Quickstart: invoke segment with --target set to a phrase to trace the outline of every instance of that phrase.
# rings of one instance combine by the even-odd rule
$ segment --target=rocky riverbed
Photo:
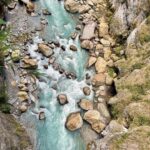
[[[86,146],[80,149],[94,150],[98,149],[107,150],[116,150],[129,149],[147,150],[150,148],[149,137],[150,127],[149,110],[149,37],[149,0],[139,0],[135,2],[130,1],[101,0],[103,1],[93,0],[82,1],[68,0],[64,0],[64,5],[65,9],[79,20],[70,37],[73,42],[79,37],[82,49],[87,52],[89,56],[85,67],[90,73],[86,73],[84,78],[85,82],[81,87],[72,90],[78,90],[76,94],[83,95],[74,103],[79,109],[74,109],[65,116],[65,123],[63,124],[67,129],[69,133],[73,134],[79,130]],[[10,49],[6,59],[11,58],[14,64],[13,70],[9,68],[8,75],[8,89],[10,96],[10,103],[14,106],[13,113],[18,116],[23,116],[36,105],[40,99],[39,94],[43,89],[38,87],[40,82],[47,83],[47,78],[54,78],[51,73],[55,70],[58,74],[68,80],[78,81],[78,72],[72,72],[63,67],[63,58],[59,64],[57,59],[60,55],[56,55],[58,47],[63,52],[69,51],[75,55],[80,52],[78,45],[72,42],[69,46],[62,44],[59,40],[47,41],[47,35],[49,22],[47,16],[53,16],[53,10],[52,12],[47,8],[41,8],[36,1],[21,0],[21,3],[16,1],[12,2],[8,7],[9,10],[7,16],[8,21],[7,25],[11,27],[11,31],[9,41],[12,47]],[[55,98],[60,107],[68,109],[67,105],[72,102],[69,94],[61,91],[57,93]],[[39,105],[40,111],[35,109],[33,113],[41,120],[48,119],[44,109],[48,107]],[[52,66],[51,72],[45,75],[38,71],[39,67],[47,73]],[[56,82],[52,87],[56,92],[59,87]],[[39,144],[32,139],[35,148],[37,144]],[[33,54],[30,47],[35,50]],[[28,129],[28,124],[24,124]],[[57,146],[52,147],[57,150]],[[71,148],[67,150],[72,150],[75,148]],[[43,60],[44,63],[39,63]]]

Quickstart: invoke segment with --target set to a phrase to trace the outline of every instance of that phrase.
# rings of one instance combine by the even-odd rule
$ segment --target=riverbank
[[[145,135],[149,133],[149,118],[146,116],[149,115],[149,102],[148,98],[149,84],[146,83],[149,82],[149,69],[147,60],[149,57],[148,53],[149,49],[147,49],[149,44],[149,32],[148,28],[149,24],[149,13],[145,13],[149,11],[148,7],[149,3],[148,1],[138,1],[134,3],[131,1],[118,2],[116,1],[89,1],[86,3],[82,2],[78,2],[70,0],[66,0],[66,4],[65,5],[67,10],[74,13],[81,13],[80,17],[83,21],[84,27],[83,34],[86,30],[87,39],[82,39],[85,36],[81,36],[81,40],[87,40],[83,42],[83,48],[87,49],[92,51],[92,56],[88,61],[93,65],[95,65],[95,69],[97,73],[96,80],[99,73],[104,76],[106,75],[106,80],[102,80],[103,78],[99,78],[107,85],[109,83],[113,89],[112,96],[105,100],[106,101],[102,100],[103,92],[100,95],[100,90],[95,93],[100,101],[100,110],[99,108],[101,114],[107,111],[101,111],[103,103],[107,108],[105,109],[110,111],[111,120],[106,127],[100,134],[100,139],[91,142],[91,146],[89,143],[89,149],[149,149],[149,143]],[[99,42],[99,47],[93,45],[96,43],[93,39],[93,30],[95,29],[95,36],[99,37],[98,44]],[[95,20],[98,25],[96,30],[91,24],[90,27],[91,20]],[[85,43],[88,43],[88,47],[89,48],[85,47]],[[110,77],[108,81],[107,72]],[[92,38],[88,42],[87,41],[88,38]],[[83,13],[85,10],[85,14]],[[88,33],[91,35],[90,37]]]

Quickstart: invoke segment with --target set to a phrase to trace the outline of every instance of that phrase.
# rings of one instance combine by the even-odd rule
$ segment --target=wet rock
[[[60,45],[59,41],[53,41],[54,45],[58,47],[60,46]]]
[[[19,91],[17,94],[17,95],[19,99],[19,100],[23,101],[28,100],[29,96],[28,98],[28,93],[24,91]]]
[[[73,131],[74,131],[82,127],[83,123],[83,122],[82,118],[79,112],[74,112],[76,113],[71,113],[67,118],[65,125],[68,130]]]
[[[23,62],[22,68],[31,69],[29,68],[33,69],[36,69],[37,67],[37,61],[34,59],[25,58],[21,61]]]
[[[92,101],[85,99],[81,99],[79,103],[78,102],[79,107],[83,109],[84,110],[92,110],[93,109],[93,105]]]
[[[62,68],[59,68],[59,73],[62,74],[66,71]]]
[[[74,45],[70,45],[70,50],[75,51],[77,51],[77,47]]]
[[[95,68],[98,73],[104,73],[106,71],[107,63],[102,57],[98,57],[98,58],[95,64]]]
[[[86,75],[86,80],[89,80],[91,77],[87,72]]]
[[[33,12],[31,14],[32,17],[37,17],[39,15]],[[32,33],[33,33],[33,32],[32,31]]]
[[[12,52],[11,57],[14,62],[18,62],[20,59],[20,50],[15,50],[13,51]]]
[[[96,23],[94,22],[88,22],[85,26],[83,30],[83,32],[81,38],[83,40],[89,40],[95,37],[95,33]]]
[[[41,20],[40,23],[44,25],[47,25],[48,23],[49,22],[45,19],[43,20]]]
[[[67,48],[63,45],[62,44],[61,48],[64,52],[66,49]]]
[[[49,64],[53,64],[55,62],[56,58],[55,57],[51,57],[48,62]]]
[[[81,47],[88,50],[92,50],[94,48],[94,44],[89,40],[85,40],[81,42]]]
[[[65,72],[66,77],[69,79],[76,79],[76,75],[73,73]]]
[[[105,84],[106,79],[106,75],[102,73],[98,73],[100,74],[95,74],[92,79],[92,85],[96,86],[97,87],[103,84]]]
[[[75,32],[71,34],[71,38],[74,39],[77,37],[77,32]]]
[[[46,64],[42,66],[46,69],[48,69],[48,65]]]
[[[44,9],[42,11],[43,15],[51,15],[51,12],[48,11],[50,10]]]
[[[97,59],[97,58],[92,56],[90,57],[89,58],[88,63],[88,67],[90,67],[95,64],[95,63]]]
[[[41,111],[39,114],[39,120],[43,120],[47,118],[46,117],[44,111]]]
[[[91,93],[91,91],[89,87],[84,87],[83,89],[83,93],[87,96],[89,96]]]
[[[38,46],[39,50],[45,57],[49,57],[53,54],[53,50],[45,44],[40,43]]]
[[[35,5],[30,1],[26,4],[27,10],[27,12],[31,13],[34,12],[35,8]]]
[[[77,25],[75,29],[77,30],[81,30],[82,28],[82,26],[81,25]]]
[[[52,65],[54,69],[55,70],[59,70],[59,64],[55,63],[52,63],[54,64]]]
[[[58,99],[59,104],[64,105],[68,103],[68,99],[66,94],[61,94],[57,96],[57,101]]]

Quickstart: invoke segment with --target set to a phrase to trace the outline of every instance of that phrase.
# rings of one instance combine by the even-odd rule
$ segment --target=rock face
[[[84,99],[81,99],[79,103],[78,103],[80,107],[84,110],[92,110],[93,109],[93,105],[92,101]]]
[[[113,150],[123,150],[121,149],[129,150],[136,149],[138,150],[149,149],[150,146],[149,141],[149,136],[147,139],[147,135],[150,131],[150,127],[148,126],[143,126],[133,129],[127,131],[126,132],[122,130],[122,132],[117,133],[113,135],[112,133],[110,137],[110,134],[106,135],[104,139],[100,140],[98,140],[95,142],[96,148],[97,146],[96,150],[102,149]]]
[[[95,34],[96,23],[94,22],[88,22],[85,26],[83,30],[83,32],[81,38],[83,40],[89,40],[93,38],[94,38]]]
[[[39,45],[38,49],[39,47],[39,52],[41,52],[45,57],[49,57],[53,54],[53,50],[48,46],[44,44],[40,43],[42,44],[39,44]]]
[[[65,1],[64,5],[66,10],[72,13],[77,13],[79,9],[79,3],[77,1],[73,0],[65,0]]]
[[[23,128],[15,119],[12,115],[0,113],[0,130],[1,134],[0,139],[0,149],[3,150],[9,150],[13,149],[18,150],[32,150],[32,148],[29,138],[27,134]]]
[[[67,129],[71,131],[74,131],[82,127],[83,123],[83,122],[82,118],[79,112],[74,112],[76,113],[72,113],[67,117],[66,124],[65,124]]]
[[[65,94],[61,94],[57,96],[57,99],[60,104],[63,105],[67,104],[68,102],[67,96]]]

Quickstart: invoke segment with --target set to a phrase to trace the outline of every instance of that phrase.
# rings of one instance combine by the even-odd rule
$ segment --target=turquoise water
[[[61,44],[66,46],[66,51],[63,51],[59,48],[55,48],[54,51],[57,63],[61,65],[61,67],[68,71],[76,74],[77,78],[76,80],[66,79],[65,75],[59,74],[59,72],[55,70],[50,65],[47,70],[43,69],[43,64],[48,61],[47,59],[41,60],[41,54],[34,51],[37,49],[37,44],[41,42],[41,40],[38,36],[34,38],[34,45],[29,45],[29,49],[31,56],[38,58],[38,68],[41,72],[46,73],[45,82],[38,82],[39,91],[39,100],[36,101],[35,106],[32,110],[28,111],[25,117],[26,122],[35,129],[36,139],[36,150],[86,150],[85,145],[83,140],[80,135],[80,131],[72,132],[68,131],[65,127],[65,122],[68,115],[72,112],[78,111],[80,110],[77,105],[77,103],[81,98],[85,98],[92,99],[93,95],[92,93],[89,97],[85,97],[82,91],[82,88],[87,85],[85,81],[85,74],[88,72],[85,68],[88,56],[87,52],[80,48],[80,43],[78,37],[74,41],[69,38],[72,32],[75,30],[76,22],[72,15],[66,12],[63,6],[63,2],[59,2],[56,0],[40,0],[38,5],[48,9],[52,14],[52,16],[47,16],[49,24],[46,30],[46,37],[50,40],[58,40]],[[69,103],[64,106],[60,106],[57,100],[57,95],[61,93],[66,94],[68,98]],[[42,121],[38,120],[38,115],[32,112],[37,112],[41,111],[45,111],[46,119]],[[77,45],[78,51],[74,52],[68,49],[71,44]],[[41,110],[40,106],[44,107]],[[56,89],[53,88],[55,85]]]

